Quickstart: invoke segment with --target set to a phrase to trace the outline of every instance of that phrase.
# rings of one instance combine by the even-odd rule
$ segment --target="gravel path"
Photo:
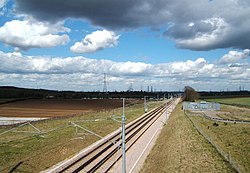
[[[250,121],[248,120],[236,120],[224,119],[218,116],[217,115],[218,112],[214,111],[204,111],[205,115],[203,116],[208,119],[217,121],[222,122],[237,123],[241,123],[250,124]]]

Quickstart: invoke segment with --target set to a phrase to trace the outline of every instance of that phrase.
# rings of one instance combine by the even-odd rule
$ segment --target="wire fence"
[[[186,110],[220,110],[220,105],[219,103],[209,102],[203,102],[205,101],[199,102],[185,102],[187,101],[183,102],[183,109]]]
[[[212,117],[208,116],[205,114],[203,114],[204,117],[211,120],[222,122],[237,123],[243,123],[250,124],[250,120],[235,120],[227,119]]]
[[[190,114],[189,116],[185,110],[184,113],[186,116],[191,122],[196,130],[211,144],[225,160],[231,165],[234,170],[240,173],[246,173],[246,172],[242,166],[234,159],[230,153],[231,152],[227,152],[222,149],[218,144],[215,143],[213,139],[208,136],[190,117],[189,118]]]
[[[55,118],[45,119],[37,121],[28,121],[10,125],[6,126],[2,126],[0,130],[0,144],[3,143],[11,142],[16,141],[20,141],[24,139],[36,136],[45,137],[46,134],[49,134],[56,131],[60,131],[65,129],[68,128],[75,128],[75,126],[71,124],[71,122],[85,124],[108,120],[112,119],[113,114],[111,115],[104,116],[100,118],[83,119],[83,117],[72,116],[67,116],[67,118],[63,117],[58,118],[58,117]]]

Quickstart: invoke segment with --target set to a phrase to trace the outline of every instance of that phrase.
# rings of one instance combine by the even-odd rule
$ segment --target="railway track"
[[[90,173],[95,172],[108,172],[114,165],[122,156],[121,145],[122,145],[121,134],[121,130],[114,133],[106,139],[102,141],[79,156],[67,162],[62,164],[55,169],[46,172],[56,173],[60,172],[67,173],[86,172]],[[127,125],[126,126],[126,151],[130,149],[130,148],[147,130],[162,114],[169,107],[170,107],[174,100],[170,100],[170,101],[163,105],[162,105],[147,113]]]

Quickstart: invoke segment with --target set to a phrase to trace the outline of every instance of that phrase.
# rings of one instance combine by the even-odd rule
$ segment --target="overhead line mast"
[[[103,87],[103,92],[106,93],[108,92],[107,87],[107,79],[106,78],[107,74],[105,72],[104,74]]]

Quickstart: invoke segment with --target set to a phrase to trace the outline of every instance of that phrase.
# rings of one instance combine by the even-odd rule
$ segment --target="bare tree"
[[[195,91],[195,89],[189,86],[185,86],[184,89],[184,101],[192,101],[192,102],[198,99],[199,98],[199,94]]]

